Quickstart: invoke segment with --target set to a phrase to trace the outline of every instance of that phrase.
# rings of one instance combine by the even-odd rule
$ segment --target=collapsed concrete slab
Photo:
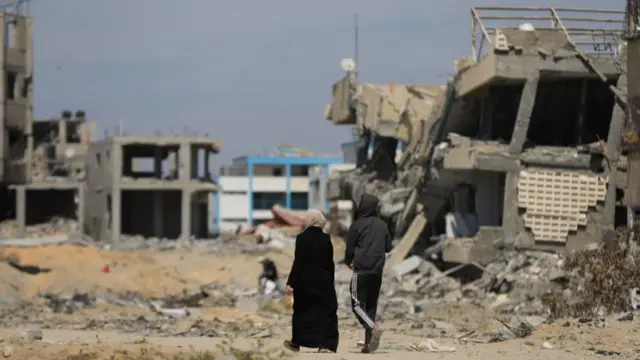
[[[83,231],[93,238],[119,242],[121,234],[140,235],[152,237],[187,240],[193,236],[203,238],[208,235],[209,195],[219,189],[209,170],[210,155],[220,152],[221,142],[207,138],[187,137],[146,137],[116,136],[90,144],[88,160],[86,205],[84,209],[86,222]]]
[[[443,93],[443,87],[439,85],[423,85],[419,84],[411,85],[396,85],[391,82],[387,85],[355,83],[354,74],[349,74],[333,85],[332,103],[328,105],[324,117],[337,125],[357,125],[359,139],[356,160],[359,167],[368,163],[370,168],[377,170],[380,179],[385,179],[389,173],[395,171],[396,163],[396,150],[399,141],[408,149],[413,149],[424,136],[425,129],[424,119],[429,115],[436,100]],[[367,156],[370,145],[374,148],[372,157],[377,161],[367,161]]]
[[[418,116],[422,123],[421,130],[392,176],[381,179],[376,168],[360,162],[357,170],[330,179],[328,193],[343,199],[356,198],[363,192],[373,193],[382,199],[382,211],[394,226],[395,236],[404,244],[415,243],[413,252],[426,250],[452,262],[489,261],[496,248],[569,250],[584,248],[599,242],[617,226],[626,225],[628,210],[624,204],[626,159],[621,137],[625,114],[626,74],[623,67],[624,46],[618,43],[620,30],[603,28],[600,24],[622,23],[623,11],[576,9],[596,19],[581,22],[594,26],[573,25],[579,18],[559,16],[560,9],[484,7],[472,9],[473,37],[473,56],[454,62],[455,75],[433,99],[430,110]],[[358,91],[351,90],[351,100],[346,103],[357,124],[376,124],[367,118],[368,113],[358,112]],[[379,123],[368,128],[376,136],[392,135]],[[409,226],[416,216],[425,216],[423,232]],[[344,98],[345,91],[334,92],[334,102],[344,107],[345,100],[336,101],[336,93]],[[353,89],[358,89],[352,78],[342,79]],[[344,116],[335,123],[355,124]],[[535,20],[547,20],[544,25],[527,23]],[[490,25],[493,20],[501,20],[500,26]],[[404,195],[391,197],[391,191]],[[502,14],[519,12],[516,16]],[[521,23],[504,24],[515,20]]]

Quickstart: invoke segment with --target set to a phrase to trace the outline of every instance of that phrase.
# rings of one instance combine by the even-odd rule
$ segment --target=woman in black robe
[[[306,229],[296,237],[294,260],[287,284],[287,292],[293,295],[292,339],[284,342],[286,348],[293,351],[299,351],[301,347],[318,348],[320,352],[336,352],[339,340],[337,312],[338,308],[337,297],[334,284],[335,266],[333,260],[333,247],[329,235],[323,232],[326,221],[322,213],[316,210],[309,210],[305,215],[305,223]]]

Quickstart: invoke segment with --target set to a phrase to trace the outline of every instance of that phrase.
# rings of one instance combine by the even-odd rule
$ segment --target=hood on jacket
[[[375,196],[370,194],[364,193],[361,197],[358,205],[357,218],[361,218],[369,216],[374,216],[377,214],[377,210],[379,202],[379,199]]]

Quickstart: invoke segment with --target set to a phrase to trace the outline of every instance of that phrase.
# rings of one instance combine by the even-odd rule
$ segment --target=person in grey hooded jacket
[[[373,195],[364,193],[358,203],[357,210],[357,218],[348,231],[345,255],[345,262],[353,271],[351,282],[351,291],[352,309],[355,315],[365,330],[365,342],[362,352],[367,353],[376,351],[379,346],[382,330],[378,328],[375,322],[379,295],[381,287],[383,270],[387,253],[392,250],[391,237],[387,224],[377,216],[379,199]]]

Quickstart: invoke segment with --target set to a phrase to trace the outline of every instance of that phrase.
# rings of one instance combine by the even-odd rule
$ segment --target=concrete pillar
[[[111,216],[111,231],[112,243],[116,244],[120,242],[121,228],[121,208],[122,210],[121,201],[121,191],[119,187],[113,186],[111,194],[111,210],[110,208]]]
[[[16,221],[18,226],[18,230],[17,237],[26,237],[26,213],[27,209],[26,200],[26,188],[23,186],[18,186],[16,189]]]
[[[27,138],[27,144],[25,152],[25,168],[24,172],[25,176],[25,179],[27,183],[31,182],[32,177],[33,159],[33,152],[34,148],[33,137],[31,133],[32,129],[31,123],[28,127],[26,136]]]
[[[607,141],[606,142],[606,149],[610,172],[607,187],[607,193],[605,203],[605,217],[608,224],[612,226],[615,222],[616,192],[617,186],[617,180],[619,175],[618,168],[619,155],[621,139],[621,135],[625,122],[627,109],[616,102],[612,112]],[[633,174],[630,176],[630,168],[634,168],[633,161],[628,161],[627,176],[627,181],[631,180],[631,184],[627,183],[626,198],[626,205],[629,206],[629,199],[634,197],[633,192],[638,191],[637,187],[637,183],[634,183]],[[617,89],[622,93],[627,92],[627,74],[622,74],[618,80]],[[633,150],[629,152],[628,157],[634,157]]]
[[[517,245],[518,226],[519,210],[517,192],[517,186],[520,175],[518,171],[509,171],[506,175],[504,190],[503,215],[504,246],[511,249]]]
[[[290,209],[292,205],[291,183],[291,164],[286,164],[285,167],[286,188],[285,199],[285,207]]]
[[[179,164],[178,168],[179,176],[180,181],[191,181],[191,147],[189,143],[182,143],[180,145],[178,157]]]
[[[192,189],[185,189],[182,191],[181,208],[181,232],[180,241],[188,241],[191,235],[191,201]]]
[[[164,221],[163,217],[164,213],[163,204],[163,198],[164,192],[155,190],[153,194],[153,204],[154,232],[154,236],[158,238],[162,238],[164,234],[163,233],[163,225]]]
[[[535,103],[540,75],[540,73],[537,68],[526,80],[522,93],[514,127],[508,153],[515,154],[520,154],[522,150],[529,128],[530,120]]]
[[[26,181],[30,182],[32,178],[31,174],[32,172],[33,153],[34,147],[32,131],[33,125],[34,86],[31,84],[28,89],[26,103],[26,126],[27,145],[25,153],[25,163],[26,167],[25,172]],[[20,36],[22,39],[22,45],[26,52],[25,57],[24,75],[31,78],[33,75],[33,66],[34,62],[33,55],[33,19],[27,18],[20,29],[22,29],[21,34],[14,34],[14,36]]]
[[[62,119],[58,121],[58,143],[61,144],[66,144],[67,142],[67,124],[66,120]]]
[[[76,192],[75,196],[77,200],[76,201],[77,217],[79,229],[78,230],[79,233],[84,234],[85,222],[85,196],[86,192],[84,186],[81,186]]]
[[[112,150],[112,165],[111,163],[112,169],[111,171],[112,175],[112,184],[118,184],[120,181],[123,174],[122,170],[123,166],[123,152],[121,144],[114,143]]]

